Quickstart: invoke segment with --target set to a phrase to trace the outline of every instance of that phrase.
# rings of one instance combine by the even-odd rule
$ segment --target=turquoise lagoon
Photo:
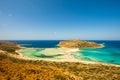
[[[116,40],[91,40],[93,41],[102,44],[100,43],[104,44],[105,47],[103,48],[89,48],[79,49],[83,51],[80,51],[72,53],[72,56],[79,60],[84,60],[88,61],[101,62],[107,63],[118,64],[120,65],[120,41],[118,40],[114,41]],[[30,45],[25,45],[22,47],[31,48],[37,48],[33,50],[32,49],[30,50],[21,50],[22,53],[27,56],[33,58],[48,58],[53,59],[51,58],[56,58],[56,59],[61,56],[65,56],[63,54],[59,54],[60,51],[58,49],[58,53],[57,51],[54,51],[58,54],[48,54],[44,52],[44,49],[49,48],[58,48],[58,46],[55,46],[62,40],[12,40],[12,42],[15,42],[21,44],[28,44]]]

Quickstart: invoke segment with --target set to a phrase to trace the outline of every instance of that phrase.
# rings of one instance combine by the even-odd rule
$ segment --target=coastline
[[[120,78],[119,71],[120,73],[120,67],[107,65],[95,64],[84,64],[80,62],[57,62],[53,61],[37,60],[27,60],[19,58],[17,58],[7,55],[10,53],[6,53],[4,52],[5,55],[4,56],[1,52],[0,57],[0,62],[1,66],[0,67],[2,75],[1,73],[0,77],[4,79],[4,80],[8,79],[8,76],[11,79],[16,79],[14,80],[22,79],[17,75],[21,75],[26,80],[31,80],[38,79],[37,75],[38,76],[40,76],[40,80],[48,78],[49,79],[56,80],[58,79],[57,74],[59,77],[59,79],[62,80],[66,79],[69,80],[69,79],[80,80],[88,79],[88,76],[90,80],[96,79],[94,80],[100,79],[111,80],[115,79],[119,80]],[[3,71],[5,72],[2,72]],[[94,76],[91,76],[92,75]]]
[[[14,55],[14,54],[9,54],[11,57],[14,57],[19,59],[23,59],[23,60],[34,60],[35,61],[35,60],[53,61],[53,62],[78,62],[83,64],[101,64],[101,65],[106,65],[106,66],[116,66],[116,67],[120,67],[120,65],[117,65],[117,64],[112,64],[112,63],[104,63],[104,62],[85,61],[85,60],[78,60],[78,59],[74,58],[74,56],[72,56],[72,52],[82,51],[79,48],[71,48],[71,49],[70,48],[57,48],[57,49],[64,50],[64,52],[59,54],[65,54],[65,56],[61,58],[64,58],[64,59],[48,59],[48,58],[39,58],[39,59],[31,58],[23,54],[23,53],[20,52],[21,49],[20,50],[16,50],[17,53],[18,53],[18,55]],[[33,50],[37,48],[22,48],[22,49],[29,49],[29,50]],[[46,48],[47,50],[54,49],[54,48]],[[56,53],[53,53],[53,54],[56,54]],[[39,49],[39,48],[38,48]],[[55,48],[56,49],[56,48]]]
[[[16,46],[18,49],[15,48],[15,54],[13,53],[8,52],[0,50],[0,52],[1,52],[8,55],[9,56],[16,58],[22,59],[25,60],[42,60],[46,61],[61,62],[77,62],[85,64],[98,64],[107,65],[110,66],[108,65],[116,66],[120,67],[120,65],[109,63],[99,62],[89,61],[77,59],[74,57],[72,53],[75,52],[80,51],[78,52],[83,51],[79,49],[81,48],[67,48],[63,47],[59,48],[29,48],[23,47],[18,44],[13,46]],[[26,55],[19,51],[22,50],[36,50],[37,49],[43,49],[40,53],[38,52],[37,54],[38,58],[33,58]],[[99,44],[102,46],[98,47],[95,48],[101,48],[106,47],[102,44]],[[31,51],[28,51],[28,55],[29,53]],[[55,56],[55,58],[53,57],[51,56]],[[63,55],[65,56],[60,56]],[[8,46],[7,48],[9,48]],[[32,54],[34,54],[33,52]],[[42,56],[41,54],[42,52]],[[56,56],[57,54],[57,58]]]

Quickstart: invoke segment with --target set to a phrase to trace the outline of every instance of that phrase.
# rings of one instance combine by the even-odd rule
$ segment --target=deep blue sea
[[[73,54],[75,58],[89,61],[102,62],[115,64],[119,64],[120,66],[120,40],[90,40],[98,43],[100,43],[104,44],[105,47],[103,48],[86,48],[80,49],[83,51],[81,52],[76,52]],[[62,40],[10,40],[8,41],[15,42],[22,45],[23,47],[32,48],[54,48],[58,47],[57,44]]]

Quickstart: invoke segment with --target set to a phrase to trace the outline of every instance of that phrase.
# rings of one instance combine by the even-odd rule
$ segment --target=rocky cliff
[[[66,40],[68,41],[63,41],[59,42],[58,46],[68,48],[100,48],[104,46],[100,44],[95,43],[97,42],[92,42],[79,40]]]

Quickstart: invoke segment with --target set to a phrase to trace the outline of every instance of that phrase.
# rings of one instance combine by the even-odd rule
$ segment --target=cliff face
[[[63,41],[59,42],[58,46],[68,48],[97,48],[104,47],[100,44],[95,43],[97,42],[91,42],[79,40],[70,40],[66,41]]]

